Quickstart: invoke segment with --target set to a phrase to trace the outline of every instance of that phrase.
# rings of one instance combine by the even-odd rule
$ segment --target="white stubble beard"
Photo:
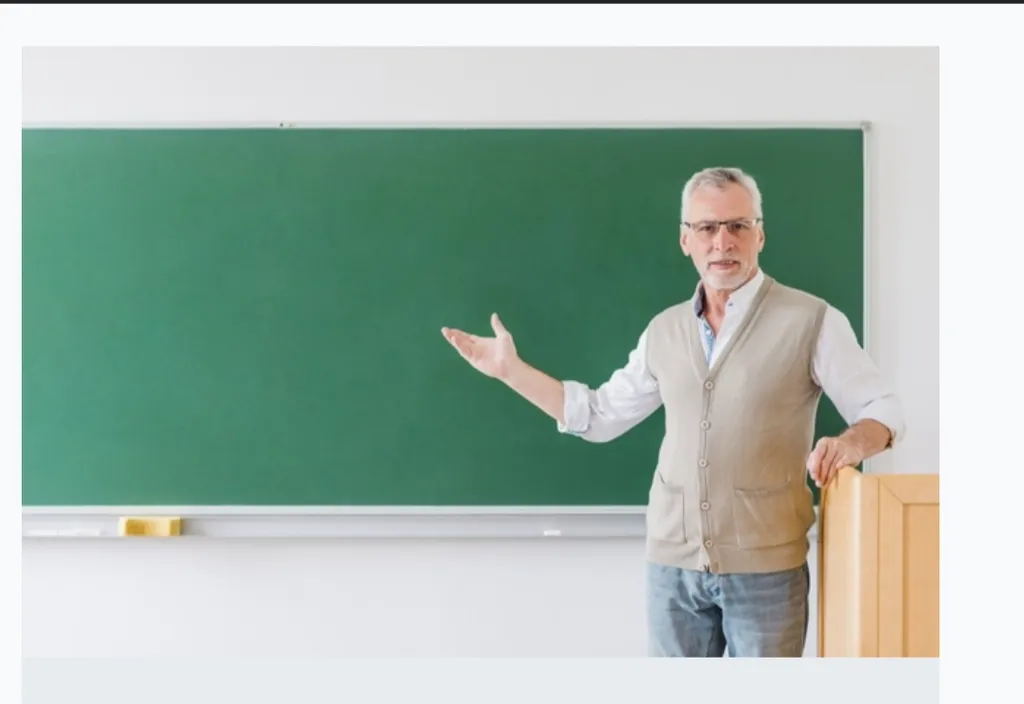
[[[740,268],[735,274],[727,275],[716,273],[711,267],[710,263],[706,266],[705,277],[711,287],[716,289],[732,291],[744,284],[752,271],[751,264],[740,261],[738,263]]]

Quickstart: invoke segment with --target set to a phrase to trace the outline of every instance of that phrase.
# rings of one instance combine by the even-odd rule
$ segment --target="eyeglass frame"
[[[696,230],[696,225],[715,225],[714,231],[707,237],[712,237],[718,233],[721,229],[722,225],[726,225],[729,230],[730,234],[736,235],[729,226],[738,223],[750,223],[751,230],[757,225],[763,223],[763,217],[755,217],[753,218],[745,217],[743,218],[734,218],[727,220],[711,220],[701,221],[694,223],[683,221],[682,224],[693,232],[696,236],[701,237]]]

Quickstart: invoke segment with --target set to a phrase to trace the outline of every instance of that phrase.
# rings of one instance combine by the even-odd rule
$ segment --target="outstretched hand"
[[[461,356],[480,372],[492,378],[503,379],[507,378],[512,365],[518,357],[512,336],[500,321],[497,313],[493,313],[490,321],[494,333],[494,337],[482,337],[456,329],[443,327],[441,331],[446,340],[456,349]]]

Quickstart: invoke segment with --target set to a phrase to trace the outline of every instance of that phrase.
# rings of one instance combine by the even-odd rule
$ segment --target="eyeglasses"
[[[683,222],[683,225],[692,230],[700,239],[711,239],[718,233],[722,225],[726,226],[730,234],[737,237],[742,237],[751,234],[757,224],[761,222],[762,218],[738,218],[727,220],[710,220],[693,223]]]

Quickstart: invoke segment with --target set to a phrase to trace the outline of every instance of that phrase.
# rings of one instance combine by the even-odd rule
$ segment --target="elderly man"
[[[653,317],[625,364],[596,390],[572,380],[557,380],[519,359],[512,336],[492,314],[493,337],[482,337],[443,327],[442,334],[478,371],[499,380],[554,418],[559,430],[593,442],[607,442],[630,430],[664,404],[665,433],[650,487],[647,512],[648,606],[649,649],[652,656],[707,657],[800,657],[807,637],[809,582],[807,533],[815,518],[805,470],[818,486],[825,486],[840,467],[856,464],[890,447],[903,433],[902,409],[891,388],[858,343],[848,319],[820,298],[784,285],[761,270],[757,259],[765,244],[761,195],[753,178],[736,168],[709,168],[694,175],[683,188],[680,245],[701,276],[692,299],[669,307]],[[822,392],[830,398],[849,426],[841,435],[814,440],[816,411]]]

